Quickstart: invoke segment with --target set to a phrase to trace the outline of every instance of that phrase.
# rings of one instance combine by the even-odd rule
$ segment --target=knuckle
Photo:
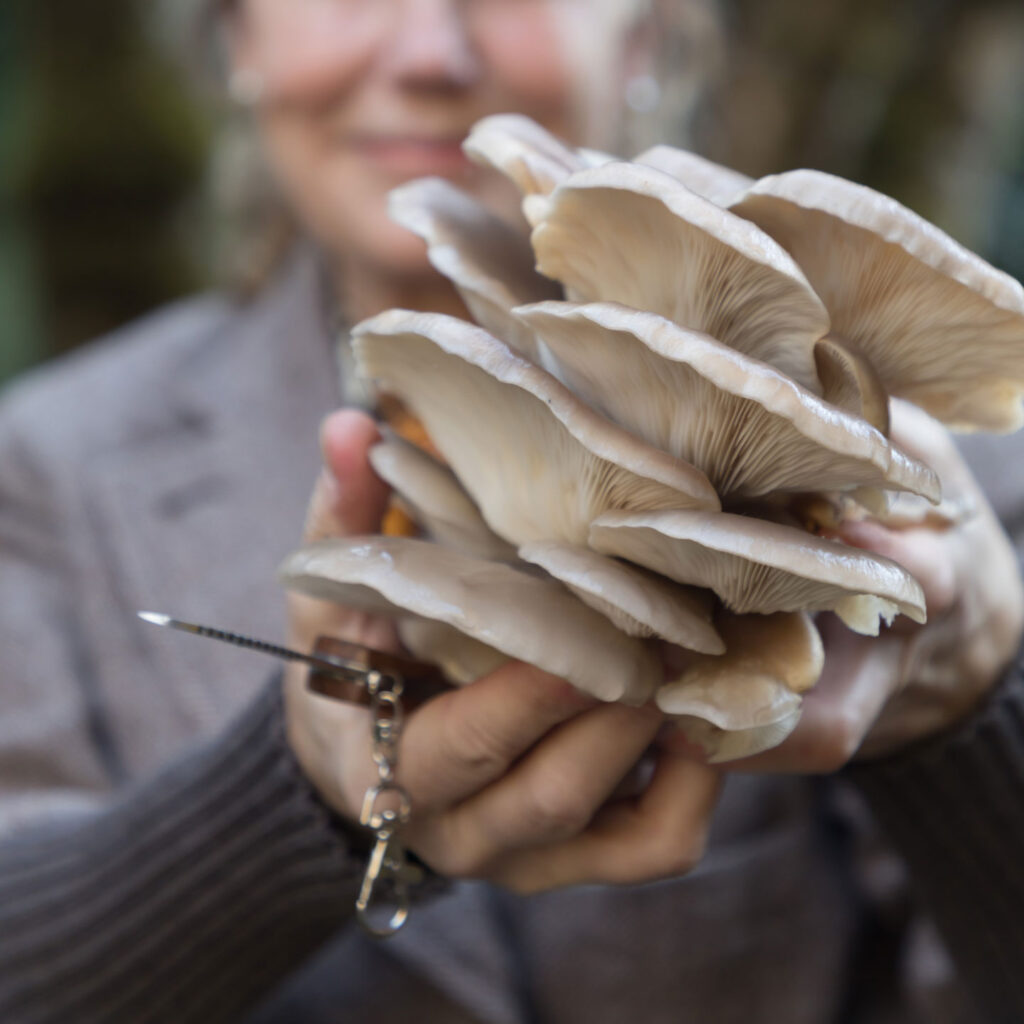
[[[652,861],[653,872],[656,877],[676,877],[688,874],[696,868],[703,858],[707,843],[707,829],[703,826],[682,837],[676,833],[664,838],[655,849]]]
[[[570,711],[577,710],[586,705],[586,699],[567,682],[532,666],[519,664],[514,667],[523,677],[520,683],[520,700],[528,711],[531,719],[546,723],[563,719]]]
[[[443,758],[466,769],[475,777],[493,777],[503,772],[511,758],[507,742],[492,722],[485,721],[481,716],[462,712],[458,703],[453,701],[452,706],[442,720],[442,725],[439,738],[439,749]]]
[[[567,778],[548,774],[535,782],[531,787],[527,797],[526,816],[532,831],[542,834],[550,839],[570,838],[584,829],[592,817],[590,809],[582,799],[580,787]]]
[[[451,878],[461,878],[466,879],[479,877],[482,865],[480,861],[468,851],[456,849],[439,849],[435,854],[432,860],[428,862],[438,873]]]
[[[845,708],[836,708],[822,721],[814,736],[809,753],[809,770],[816,774],[831,774],[838,771],[850,761],[860,747],[863,735],[863,727],[855,711]]]
[[[438,874],[452,878],[478,878],[484,875],[489,857],[480,844],[473,842],[448,820],[443,818],[435,821],[429,830],[422,831],[409,845]]]

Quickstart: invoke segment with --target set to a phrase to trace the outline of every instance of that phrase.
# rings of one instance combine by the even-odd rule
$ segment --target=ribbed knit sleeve
[[[958,731],[922,744],[898,756],[858,766],[846,772],[865,795],[879,821],[910,867],[912,882],[942,932],[966,987],[992,1024],[1020,1024],[1024,1019],[1024,675],[1019,664],[984,708]]]
[[[205,1024],[234,1020],[330,937],[351,913],[360,867],[292,759],[285,741],[277,686],[222,735],[103,812],[0,845],[0,1019],[7,1024],[142,1024],[201,1021]]]

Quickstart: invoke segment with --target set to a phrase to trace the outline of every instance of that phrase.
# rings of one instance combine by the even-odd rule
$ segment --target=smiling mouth
[[[472,166],[461,147],[464,136],[433,137],[395,134],[397,135],[349,136],[345,145],[384,172],[402,177],[412,177],[430,174],[449,176],[463,174]]]

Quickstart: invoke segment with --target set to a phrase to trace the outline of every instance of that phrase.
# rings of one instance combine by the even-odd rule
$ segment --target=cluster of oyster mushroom
[[[525,118],[504,114],[478,123],[464,145],[471,157],[508,175],[519,188],[529,232],[507,222],[443,179],[417,180],[392,194],[393,217],[426,240],[432,264],[456,286],[477,324],[438,314],[390,310],[355,327],[352,342],[359,373],[402,401],[423,424],[444,461],[392,435],[371,451],[372,464],[418,527],[421,537],[373,536],[322,542],[292,554],[281,569],[286,586],[335,602],[393,616],[411,653],[439,664],[455,683],[468,683],[512,657],[537,665],[605,701],[654,702],[715,762],[740,757],[780,743],[800,719],[801,695],[818,680],[824,657],[813,614],[830,610],[857,633],[874,634],[897,614],[925,621],[923,590],[901,565],[843,543],[828,530],[846,515],[896,516],[920,520],[941,499],[937,474],[889,441],[889,396],[910,401],[956,429],[1006,432],[1021,426],[1024,383],[1024,289],[896,202],[861,186],[816,171],[793,171],[755,181],[683,151],[660,145],[627,162],[568,147]],[[931,514],[941,529],[956,517]]]

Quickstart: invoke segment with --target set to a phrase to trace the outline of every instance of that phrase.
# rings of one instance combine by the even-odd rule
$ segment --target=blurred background
[[[182,59],[179,0],[105,0],[101,10],[80,0],[5,0],[0,6],[0,379],[82,343],[174,298],[217,283],[219,214],[209,171],[211,143],[226,112],[212,87],[201,87]],[[754,176],[803,165],[829,171],[888,192],[1018,279],[1024,278],[1024,3],[1012,0],[720,0],[710,8],[715,45],[709,47],[707,24],[694,32],[691,50],[675,57],[708,69],[700,97],[680,97],[674,141]],[[659,0],[672,17],[687,0]]]

